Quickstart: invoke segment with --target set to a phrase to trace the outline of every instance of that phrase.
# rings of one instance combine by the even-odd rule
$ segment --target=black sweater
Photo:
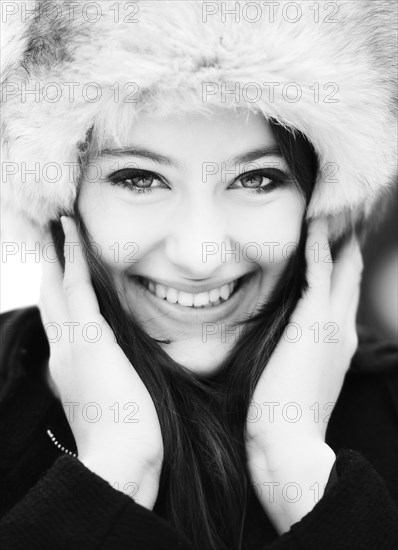
[[[162,511],[150,511],[88,469],[75,457],[67,455],[55,446],[45,431],[50,428],[61,443],[70,450],[76,452],[76,445],[61,403],[48,386],[44,374],[49,352],[48,343],[37,306],[33,306],[1,314],[0,397],[0,550],[55,549],[113,550],[192,549],[191,543],[162,517]],[[253,492],[250,497],[245,528],[245,550],[369,550],[398,549],[398,348],[392,343],[382,343],[373,338],[370,330],[359,327],[359,347],[353,359],[338,400],[329,421],[326,440],[335,452],[338,480],[319,501],[310,512],[281,536],[277,534]]]

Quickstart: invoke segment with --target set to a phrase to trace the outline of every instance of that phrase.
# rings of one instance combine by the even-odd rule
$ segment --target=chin
[[[211,350],[205,351],[206,344],[200,341],[200,347],[203,349],[196,349],[192,346],[188,349],[179,349],[178,343],[164,344],[160,344],[162,348],[169,356],[172,359],[181,365],[189,371],[201,377],[211,376],[217,373],[228,354],[228,350],[221,354],[219,348],[217,351]]]

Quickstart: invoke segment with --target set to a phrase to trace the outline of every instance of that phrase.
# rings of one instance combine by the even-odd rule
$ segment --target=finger
[[[336,312],[340,314],[342,319],[345,318],[350,307],[360,288],[363,268],[363,263],[359,243],[354,234],[343,246],[340,252],[332,274],[331,289],[331,302]]]
[[[309,223],[306,247],[307,273],[307,279],[309,286],[309,293],[316,294],[316,299],[322,296],[329,298],[331,279],[331,274],[333,266],[330,250],[328,236],[328,224],[326,218],[316,218]]]
[[[92,321],[101,317],[99,306],[94,290],[92,286],[90,273],[74,220],[62,215],[61,220],[65,234],[65,272],[63,282],[63,286],[70,316],[75,321]]]
[[[61,322],[68,319],[68,315],[67,306],[63,290],[63,274],[61,265],[57,257],[49,257],[45,256],[41,265],[42,269],[39,304],[46,318],[46,322]],[[53,242],[49,236],[50,242]]]

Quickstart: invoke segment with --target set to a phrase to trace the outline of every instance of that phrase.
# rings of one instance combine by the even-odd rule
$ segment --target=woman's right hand
[[[155,406],[146,387],[116,341],[114,333],[100,312],[98,302],[92,285],[88,267],[73,218],[62,220],[65,236],[65,272],[64,276],[59,261],[44,263],[39,306],[44,326],[51,332],[51,327],[56,327],[58,337],[49,339],[50,350],[49,369],[50,378],[58,393],[75,439],[80,461],[113,484],[139,484],[138,501],[151,509],[156,501],[163,458],[163,444],[161,430]],[[141,488],[141,480],[146,486]]]

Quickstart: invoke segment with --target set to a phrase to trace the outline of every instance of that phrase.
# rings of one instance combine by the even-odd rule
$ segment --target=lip
[[[175,284],[169,281],[160,279],[153,279],[149,277],[141,276],[136,276],[136,279],[144,278],[156,284],[162,285],[166,287],[170,287],[176,290],[192,294],[197,294],[205,292],[209,292],[214,289],[218,289],[227,284],[227,285],[243,277],[242,275],[231,278],[223,280],[218,282],[212,283],[192,285],[181,283]],[[247,274],[243,275],[246,276]]]
[[[145,297],[152,306],[160,313],[171,320],[175,320],[178,324],[185,323],[198,323],[224,321],[229,317],[235,313],[237,309],[241,307],[243,298],[247,288],[258,276],[258,272],[250,272],[243,276],[239,287],[228,300],[210,308],[194,308],[171,303],[153,294],[143,285],[139,281],[136,277],[132,277],[136,286],[139,287]]]

